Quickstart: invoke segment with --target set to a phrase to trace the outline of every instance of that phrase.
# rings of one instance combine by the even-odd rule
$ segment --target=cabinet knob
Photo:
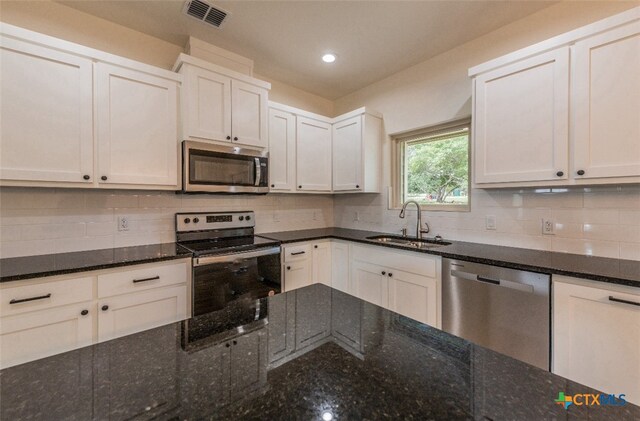
[[[185,218],[184,221],[184,223],[188,223],[187,224],[191,222],[191,219],[189,218]]]
[[[226,136],[227,141],[228,140],[231,140],[231,136]]]
[[[271,184],[271,188],[275,188],[275,184]]]
[[[107,176],[103,175],[102,177],[101,175],[101,180],[105,181],[109,178]]]
[[[358,185],[356,185],[356,188],[360,188],[360,186]]]
[[[382,275],[386,275],[386,271],[382,271],[381,273]]]
[[[102,311],[107,311],[109,308],[109,306],[107,305],[103,305],[101,308]]]
[[[89,311],[85,309],[81,311],[81,315],[85,316],[86,315],[90,312]]]
[[[292,268],[289,266],[287,266],[286,269],[289,270]]]
[[[235,340],[233,340],[233,345],[237,345],[237,341]]]
[[[581,176],[585,174],[585,171],[583,170],[579,170],[576,172],[578,173],[576,174]]]
[[[314,245],[314,248],[317,249],[318,247],[318,245]]]
[[[300,189],[303,187],[300,185],[297,187]]]
[[[83,178],[84,180],[88,180],[90,179],[90,175],[84,175]]]
[[[561,177],[565,174],[564,173],[563,171],[559,171],[555,174],[559,177]]]
[[[234,141],[238,141],[239,140],[238,137],[234,137],[233,139]]]
[[[227,344],[226,342],[225,347],[229,348],[231,346],[228,342]]]
[[[391,277],[394,275],[391,273],[389,273],[388,276]]]

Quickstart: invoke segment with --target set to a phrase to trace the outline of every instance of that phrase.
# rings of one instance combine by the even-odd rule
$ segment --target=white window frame
[[[435,211],[458,212],[470,212],[471,208],[471,177],[472,179],[471,156],[472,150],[471,117],[466,117],[432,126],[396,134],[391,136],[392,144],[392,186],[389,204],[389,209],[401,209],[404,198],[404,186],[406,182],[406,174],[404,170],[404,149],[406,144],[424,137],[437,137],[438,135],[465,129],[468,131],[468,194],[469,192],[467,205],[444,205],[421,203],[422,210]]]

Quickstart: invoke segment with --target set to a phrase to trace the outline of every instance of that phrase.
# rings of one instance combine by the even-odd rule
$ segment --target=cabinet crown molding
[[[231,70],[222,66],[217,65],[202,59],[197,58],[184,53],[181,53],[178,57],[172,69],[175,72],[179,72],[183,65],[186,64],[194,66],[217,73],[224,75],[237,80],[262,88],[269,90],[271,89],[271,84],[267,82],[251,77],[239,72]]]

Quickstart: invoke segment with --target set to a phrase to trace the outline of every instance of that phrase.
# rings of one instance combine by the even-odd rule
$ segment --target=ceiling
[[[220,30],[181,14],[185,1],[168,0],[162,1],[102,1],[58,1],[63,4],[181,46],[185,46],[190,35],[254,60],[255,73],[286,83],[331,100],[336,99],[411,66],[551,5],[552,1],[342,1],[209,1],[232,14]],[[320,60],[324,52],[334,52],[337,56],[336,63],[326,64]]]

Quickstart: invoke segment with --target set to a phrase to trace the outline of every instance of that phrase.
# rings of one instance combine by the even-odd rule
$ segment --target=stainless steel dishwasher
[[[442,262],[443,281],[442,286],[442,324],[443,330],[482,346],[515,358],[546,370],[550,370],[550,275],[541,274],[444,258]]]

